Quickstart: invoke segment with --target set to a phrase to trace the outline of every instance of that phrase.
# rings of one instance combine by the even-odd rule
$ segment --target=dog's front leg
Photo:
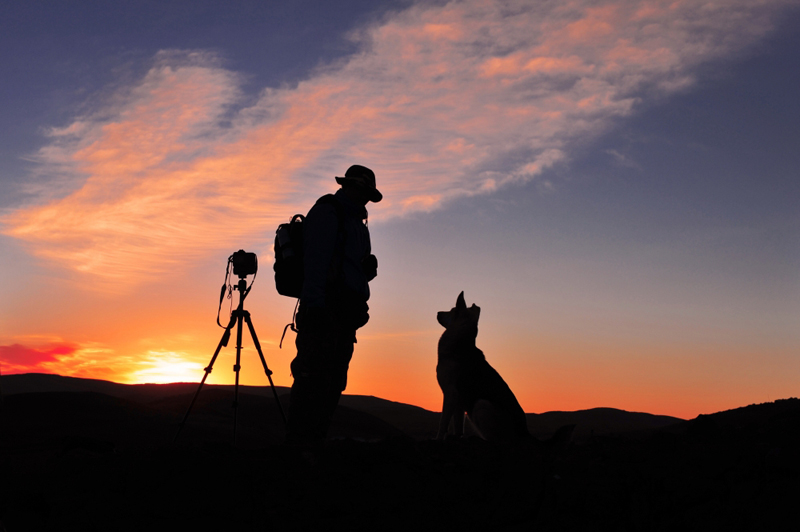
[[[465,418],[465,413],[462,408],[458,408],[454,413],[453,417],[454,423],[455,436],[458,438],[462,437],[464,432]]]
[[[456,417],[455,428],[457,435],[459,430],[456,410],[458,403],[457,393],[453,390],[452,392],[444,393],[442,412],[440,419],[439,430],[436,439],[440,441],[444,439],[448,431],[450,419]],[[463,426],[463,419],[462,421],[462,428]]]

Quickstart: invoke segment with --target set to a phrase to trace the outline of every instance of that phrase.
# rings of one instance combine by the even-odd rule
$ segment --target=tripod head
[[[244,298],[249,292],[249,287],[247,286],[247,282],[245,278],[240,278],[237,285],[233,286],[232,289],[240,292],[240,302],[244,300]]]

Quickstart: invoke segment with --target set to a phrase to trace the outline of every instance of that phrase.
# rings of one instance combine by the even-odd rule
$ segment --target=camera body
[[[246,252],[241,249],[233,253],[229,259],[233,266],[233,273],[242,279],[248,275],[256,274],[258,267],[256,254],[251,252]]]

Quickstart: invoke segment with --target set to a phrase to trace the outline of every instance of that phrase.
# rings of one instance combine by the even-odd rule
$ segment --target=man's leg
[[[302,306],[298,316],[298,333],[296,339],[297,355],[290,365],[294,379],[291,391],[291,398],[287,428],[287,442],[312,445],[321,443],[327,434],[332,418],[342,393],[346,387],[347,375],[355,341],[355,330],[348,326],[343,327],[343,313],[339,311],[326,313],[325,320],[304,324]]]
[[[337,329],[336,334],[336,340],[326,360],[325,382],[320,384],[325,387],[321,397],[322,405],[322,410],[320,410],[322,438],[327,435],[334,414],[342,394],[347,384],[347,374],[354,349],[355,331]]]
[[[312,446],[319,443],[324,439],[329,422],[327,418],[327,406],[329,402],[327,391],[327,383],[318,376],[304,375],[296,375],[291,389],[286,441],[289,443]]]
[[[325,392],[329,386],[325,379],[323,362],[333,347],[331,330],[325,326],[304,327],[299,323],[299,329],[296,339],[297,355],[290,365],[294,381],[291,389],[286,441],[290,443],[304,445],[313,445],[321,442],[324,437],[325,427],[323,413],[327,402]]]

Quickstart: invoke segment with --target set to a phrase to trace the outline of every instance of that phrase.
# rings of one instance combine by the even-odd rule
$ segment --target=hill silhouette
[[[127,400],[156,409],[163,415],[181,419],[197,387],[196,383],[150,384],[120,384],[101,380],[67,377],[49,374],[22,374],[2,377],[3,393],[7,396],[23,393],[66,392],[90,392]],[[370,396],[344,394],[335,416],[331,434],[333,438],[348,437],[367,440],[381,439],[391,435],[405,435],[413,439],[434,438],[438,428],[439,414],[419,407]],[[581,440],[591,435],[609,434],[662,428],[685,421],[679,418],[632,412],[610,408],[597,408],[572,412],[550,412],[539,414],[527,414],[529,429],[536,437],[545,438],[553,434],[560,426],[576,424],[574,437]],[[280,418],[271,414],[278,411],[272,399],[272,392],[268,386],[240,386],[240,415],[245,419],[248,409],[266,428],[269,437],[264,443],[279,442],[282,429]],[[224,394],[233,394],[233,385],[212,385],[206,384],[200,396],[199,413],[191,412],[190,421],[192,426],[203,426],[198,418],[207,419],[210,409],[214,411],[213,420],[222,422],[227,414],[230,418],[232,399]],[[276,386],[279,396],[288,395],[289,388]]]
[[[127,385],[46,375],[2,376],[4,398],[0,414],[0,526],[11,532],[30,530],[398,530],[709,530],[792,530],[800,479],[800,400],[787,399],[681,420],[604,408],[528,415],[532,430],[544,435],[567,420],[593,426],[565,449],[531,444],[493,445],[474,437],[437,443],[426,438],[435,430],[438,413],[373,397],[346,396],[335,418],[331,441],[311,458],[279,443],[283,434],[278,411],[268,388],[242,387],[237,445],[231,446],[231,386],[210,386],[203,391],[176,446],[169,442],[197,384]]]

